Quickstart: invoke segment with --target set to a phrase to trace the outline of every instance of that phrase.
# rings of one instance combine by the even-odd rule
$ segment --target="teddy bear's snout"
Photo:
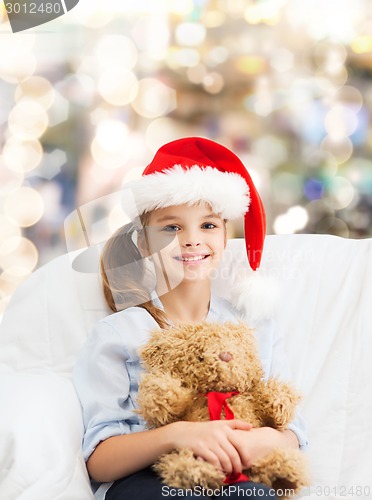
[[[227,352],[221,352],[219,355],[219,357],[222,361],[227,362],[231,361],[233,359],[233,355],[231,353]]]

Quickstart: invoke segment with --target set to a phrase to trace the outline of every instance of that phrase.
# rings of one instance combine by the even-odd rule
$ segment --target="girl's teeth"
[[[186,257],[182,258],[182,256],[180,260],[188,262],[189,261],[196,261],[204,259],[207,256],[198,256],[194,257]]]

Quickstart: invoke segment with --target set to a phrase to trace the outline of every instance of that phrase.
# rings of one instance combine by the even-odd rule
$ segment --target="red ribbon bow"
[[[227,403],[227,399],[240,393],[236,391],[228,392],[223,392],[211,391],[204,395],[208,398],[208,409],[211,420],[221,420],[222,411],[224,411],[226,421],[227,420],[234,419],[234,414],[232,410]],[[249,481],[249,477],[242,473],[238,474],[230,474],[224,479],[224,484],[231,484],[245,481]]]
[[[234,419],[234,413],[228,405],[226,400],[235,395],[240,394],[236,391],[231,392],[209,392],[205,395],[208,399],[208,408],[211,421],[212,420],[220,420],[221,418],[222,410],[224,410],[226,420]]]

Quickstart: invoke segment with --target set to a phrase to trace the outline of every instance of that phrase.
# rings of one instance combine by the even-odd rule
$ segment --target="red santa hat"
[[[126,185],[133,193],[137,215],[159,208],[183,204],[192,204],[202,201],[209,202],[214,212],[229,220],[244,216],[245,241],[248,260],[251,268],[255,271],[260,265],[266,229],[266,220],[264,208],[261,199],[246,168],[240,159],[229,149],[213,141],[199,137],[187,137],[167,143],[158,150],[150,164],[144,170],[141,178]]]

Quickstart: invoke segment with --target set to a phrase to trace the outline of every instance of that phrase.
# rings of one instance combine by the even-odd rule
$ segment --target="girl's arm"
[[[117,480],[153,464],[160,455],[179,448],[191,448],[196,456],[211,463],[228,474],[234,472],[239,474],[242,470],[242,463],[240,455],[234,445],[234,434],[238,431],[246,431],[252,429],[251,425],[238,420],[222,420],[210,422],[176,422],[156,429],[111,437],[101,442],[92,453],[87,462],[87,469],[92,479],[99,482],[108,482]]]

